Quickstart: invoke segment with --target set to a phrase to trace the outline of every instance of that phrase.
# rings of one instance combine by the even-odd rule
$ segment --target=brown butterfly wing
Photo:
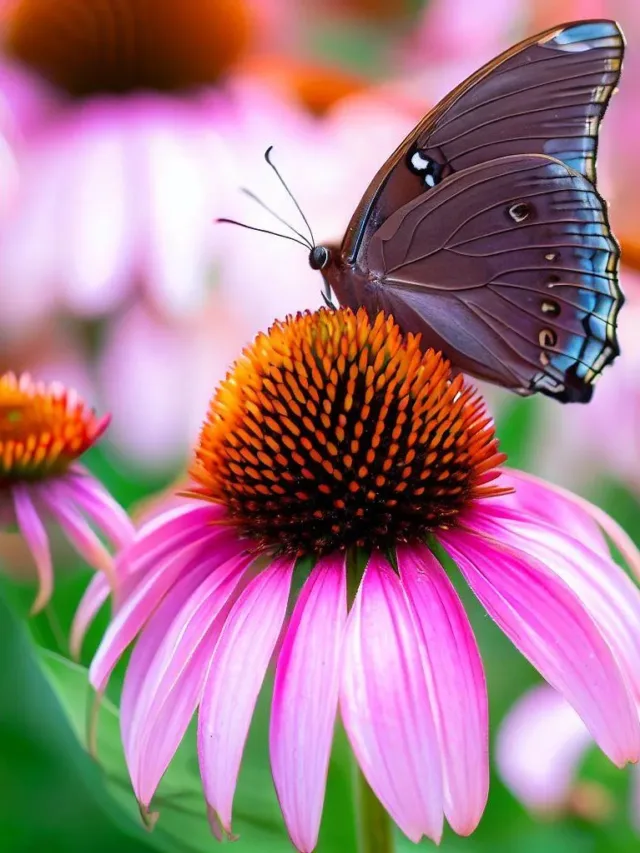
[[[599,125],[620,76],[625,41],[617,24],[606,19],[561,25],[522,42],[490,62],[456,88],[432,110],[402,143],[374,178],[350,222],[340,251],[345,262],[356,263],[362,246],[375,230],[400,207],[420,195],[452,173],[501,156],[532,153],[546,154],[562,161],[595,183],[595,162]]]
[[[524,394],[542,391],[564,401],[588,401],[595,377],[618,353],[614,323],[623,298],[617,284],[618,247],[609,230],[605,206],[591,183],[559,161],[542,155],[515,155],[490,161],[455,174],[388,217],[367,243],[359,266],[369,280],[362,292],[363,302],[371,312],[382,309],[392,313],[404,331],[423,332],[425,343],[443,350],[457,368]]]

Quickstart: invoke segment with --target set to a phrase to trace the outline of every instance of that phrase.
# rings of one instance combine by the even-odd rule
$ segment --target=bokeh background
[[[290,242],[213,222],[222,215],[265,227],[279,226],[237,189],[248,186],[298,228],[303,223],[262,157],[268,146],[319,239],[338,241],[369,179],[417,120],[456,83],[510,44],[551,25],[585,17],[615,17],[626,32],[628,50],[622,84],[604,124],[599,162],[600,187],[611,203],[611,221],[623,248],[622,284],[628,297],[620,328],[623,356],[605,374],[589,407],[563,407],[546,400],[523,400],[487,389],[501,441],[513,465],[542,474],[593,499],[624,524],[639,544],[640,442],[640,217],[640,6],[620,0],[289,0],[0,0],[0,370],[24,370],[72,384],[113,421],[106,441],[89,455],[89,467],[134,514],[182,475],[208,398],[237,352],[276,317],[321,304],[321,277],[309,269],[304,250]],[[153,832],[146,832],[134,810],[118,748],[116,709],[108,705],[101,711],[98,764],[81,746],[89,704],[85,670],[108,617],[104,613],[88,637],[80,666],[66,663],[69,624],[90,573],[60,544],[56,551],[59,576],[52,605],[34,620],[26,618],[33,595],[30,563],[17,537],[3,532],[0,542],[0,851],[197,851],[215,849],[202,821],[193,743],[186,743],[161,792],[162,816]],[[630,778],[594,753],[587,756],[571,796],[550,815],[531,817],[495,776],[483,822],[471,839],[445,834],[442,850],[586,853],[637,850],[640,843],[629,806]],[[265,701],[252,730],[236,807],[239,853],[290,850],[275,801],[267,763]],[[462,589],[486,663],[494,735],[506,711],[537,677]],[[338,731],[319,851],[351,851],[355,844],[347,749]],[[399,838],[399,850],[413,846]]]

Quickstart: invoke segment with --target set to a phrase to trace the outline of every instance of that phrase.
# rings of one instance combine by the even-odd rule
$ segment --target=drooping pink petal
[[[103,572],[115,587],[115,572],[113,558],[100,540],[79,513],[68,501],[66,493],[60,490],[58,483],[49,482],[37,487],[38,498],[58,523],[67,538],[77,551],[89,565]]]
[[[496,759],[499,772],[504,782],[524,805],[533,810],[546,811],[562,807],[566,802],[577,776],[578,768],[588,747],[593,741],[585,725],[570,705],[553,689],[545,685],[534,687],[518,700],[505,717],[499,729],[496,745]]]
[[[640,758],[640,729],[636,712],[630,694],[612,653],[595,622],[577,597],[562,580],[534,558],[473,534],[458,530],[439,532],[438,537],[489,614],[522,653],[538,669],[545,679],[567,699],[581,717],[604,752],[619,766]]]
[[[140,527],[134,541],[123,556],[124,556],[134,572],[142,574],[150,567],[154,566],[163,556],[206,535],[213,523],[217,521],[222,514],[221,508],[212,504],[203,504],[194,502],[175,507],[154,517]]]
[[[425,835],[437,842],[441,836],[443,824],[443,800],[440,752],[421,649],[421,639],[415,629],[411,612],[398,577],[381,554],[375,551],[368,564],[347,621],[340,693],[340,711],[350,742],[367,781],[378,798],[404,833],[416,843]]]
[[[270,729],[270,754],[275,786],[286,824],[294,844],[303,853],[308,853],[316,847],[323,806],[327,774],[338,702],[339,668],[347,612],[346,595],[346,570],[344,557],[328,557],[319,562],[303,587],[287,629],[278,660],[274,689]]]
[[[507,518],[495,517],[493,506],[490,512],[477,511],[467,522],[472,529],[534,557],[563,580],[575,593],[594,619],[611,648],[637,701],[640,700],[640,592],[626,573],[608,556],[592,550],[571,535],[571,530],[565,531],[514,509],[509,509]]]
[[[467,836],[475,829],[483,813],[488,793],[489,780],[487,691],[481,657],[468,619],[459,598],[441,565],[426,546],[401,546],[397,551],[399,571],[403,587],[414,614],[419,634],[425,649],[429,683],[433,685],[434,696],[433,703],[438,711],[436,722],[441,747],[444,789],[444,808],[448,821],[457,833]]]
[[[221,535],[217,529],[211,527],[209,537],[198,541],[180,550],[160,562],[142,578],[140,582],[125,600],[110,624],[96,653],[89,672],[90,682],[98,692],[103,690],[113,668],[126,648],[133,640],[166,594],[170,591],[177,580],[195,569],[211,556],[218,556],[220,564],[243,550],[242,544],[231,535]]]
[[[17,523],[21,533],[33,556],[36,564],[39,586],[37,595],[31,609],[32,614],[37,613],[47,604],[51,597],[53,589],[54,576],[49,543],[45,528],[32,501],[28,488],[23,484],[16,484],[12,489],[13,499]]]
[[[128,729],[122,733],[127,747],[126,754],[134,790],[140,802],[148,807],[155,791],[185,732],[199,701],[213,647],[230,607],[234,592],[253,556],[244,554],[232,558],[209,573],[192,594],[170,624],[165,622],[165,634],[151,661],[130,717],[125,718]]]
[[[111,592],[111,588],[107,579],[103,574],[95,574],[87,587],[75,612],[71,627],[69,644],[72,657],[79,659],[83,641],[89,627],[99,610],[107,600]]]
[[[99,530],[103,530],[116,548],[123,548],[129,544],[133,538],[135,531],[134,525],[126,512],[100,484],[84,471],[77,469],[59,481],[60,489],[65,491],[70,501],[74,501],[87,516],[95,523]]]
[[[198,720],[198,752],[206,800],[220,825],[227,834],[231,833],[232,803],[243,750],[257,698],[286,614],[294,560],[282,557],[275,560],[248,585],[231,610],[213,654],[205,683]]]
[[[500,484],[514,489],[513,493],[503,496],[491,501],[491,508],[496,509],[504,506],[526,512],[539,519],[569,532],[593,550],[609,555],[608,545],[600,527],[589,513],[573,499],[566,499],[564,494],[551,484],[537,478],[512,469],[507,469],[500,474]],[[572,493],[566,492],[567,497]]]
[[[524,472],[511,470],[509,474],[521,482],[525,482],[552,491],[586,515],[598,524],[610,539],[625,559],[628,565],[635,575],[640,579],[640,552],[627,532],[610,516],[600,508],[583,498],[562,487],[541,480],[533,475]]]
[[[178,579],[144,626],[133,648],[126,672],[120,703],[120,724],[125,755],[128,759],[131,750],[130,735],[132,731],[132,720],[137,708],[149,669],[155,656],[162,645],[168,629],[190,597],[210,574],[211,570],[208,561],[204,560],[195,568]]]
[[[190,507],[183,508],[179,507],[161,515],[142,527],[131,545],[118,554],[116,562],[116,572],[117,582],[114,594],[114,605],[116,612],[125,600],[131,596],[137,587],[154,568],[177,552],[206,541],[210,543],[217,537],[235,535],[230,527],[215,523],[220,515],[207,506],[194,509]]]

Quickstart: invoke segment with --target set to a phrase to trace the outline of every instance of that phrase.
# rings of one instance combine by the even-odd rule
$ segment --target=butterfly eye
[[[429,188],[431,188],[441,181],[442,166],[434,160],[424,156],[419,150],[415,150],[408,158],[408,164],[411,171],[423,178],[423,182]]]
[[[330,258],[330,250],[323,246],[315,246],[311,251],[309,255],[309,263],[313,270],[322,270],[328,265]]]
[[[508,209],[508,214],[513,221],[517,223],[521,223],[527,220],[531,213],[531,208],[529,204],[525,203],[517,203],[512,205]]]

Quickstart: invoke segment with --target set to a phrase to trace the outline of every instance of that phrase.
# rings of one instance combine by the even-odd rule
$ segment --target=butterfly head
[[[331,261],[331,250],[325,246],[314,246],[309,253],[309,264],[313,270],[321,271],[325,269]]]

